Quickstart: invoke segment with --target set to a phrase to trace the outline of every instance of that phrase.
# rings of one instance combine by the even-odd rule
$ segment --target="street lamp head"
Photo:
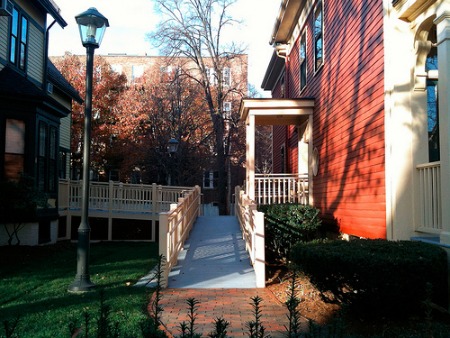
[[[75,18],[78,25],[81,39],[83,46],[87,47],[90,46],[97,48],[100,46],[106,27],[109,27],[108,19],[98,12],[96,8],[91,7],[86,11],[76,16]]]
[[[171,138],[168,143],[167,149],[168,149],[169,154],[171,154],[171,155],[177,152],[178,147],[179,143],[179,141],[174,138]]]

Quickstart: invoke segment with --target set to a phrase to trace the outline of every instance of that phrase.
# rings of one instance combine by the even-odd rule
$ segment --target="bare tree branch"
[[[238,139],[239,132],[237,127],[239,102],[242,97],[247,95],[247,58],[245,54],[245,62],[241,62],[245,50],[235,43],[227,43],[226,35],[227,29],[240,23],[229,15],[229,9],[237,0],[155,0],[156,7],[162,18],[155,32],[149,35],[150,40],[161,50],[164,55],[177,57],[184,56],[193,64],[188,75],[201,86],[213,126],[215,167],[219,174],[218,184],[219,206],[221,214],[226,213],[227,201],[227,190],[226,169],[233,143]],[[235,70],[233,81],[225,83],[224,72],[231,68]],[[232,102],[232,112],[224,111],[224,102]],[[242,142],[238,142],[238,146],[242,147]]]

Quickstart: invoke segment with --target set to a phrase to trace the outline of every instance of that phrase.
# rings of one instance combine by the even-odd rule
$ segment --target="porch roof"
[[[245,120],[247,125],[249,116],[254,116],[256,125],[299,125],[307,119],[309,115],[312,115],[314,106],[314,98],[284,99],[259,98],[246,98],[241,100],[240,111],[241,120]]]

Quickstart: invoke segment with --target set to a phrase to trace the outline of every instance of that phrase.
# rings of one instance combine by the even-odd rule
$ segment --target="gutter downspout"
[[[49,36],[49,32],[52,27],[57,21],[55,20],[47,27],[45,35],[45,42],[44,61],[44,67],[43,86],[42,90],[43,89],[46,94],[47,92],[47,88],[48,68],[48,58]]]

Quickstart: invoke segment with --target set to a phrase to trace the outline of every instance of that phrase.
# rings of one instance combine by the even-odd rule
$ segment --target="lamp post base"
[[[69,285],[68,290],[70,292],[77,293],[81,293],[91,291],[94,289],[95,285],[90,279],[89,268],[90,234],[90,227],[87,220],[88,220],[87,211],[88,206],[84,206],[82,216],[82,220],[78,229],[77,258],[77,272],[74,281]],[[83,182],[83,201],[88,201],[88,194],[86,197],[86,192],[88,191],[88,183]],[[85,183],[87,187],[84,187]]]
[[[74,293],[81,293],[93,291],[95,288],[95,284],[90,281],[90,279],[89,275],[84,275],[78,276],[77,274],[74,281],[69,285],[68,290],[69,292]]]

